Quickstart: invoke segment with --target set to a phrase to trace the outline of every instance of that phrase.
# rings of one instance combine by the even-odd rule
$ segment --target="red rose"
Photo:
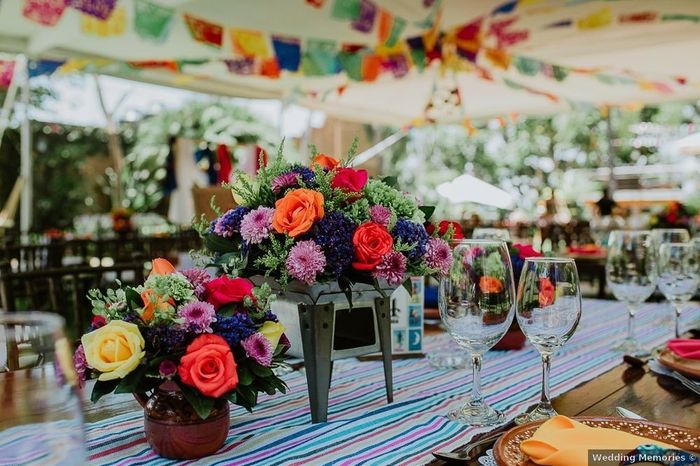
[[[355,193],[359,193],[367,183],[368,179],[368,174],[366,170],[362,169],[356,170],[352,168],[339,168],[336,172],[331,184],[332,188],[338,188],[346,192]]]
[[[232,303],[241,303],[246,296],[252,296],[252,291],[254,286],[252,282],[244,278],[230,278],[226,276],[221,276],[204,284],[204,296],[205,300],[213,305],[217,310],[223,306]]]
[[[393,247],[393,239],[385,227],[377,223],[369,222],[358,227],[353,236],[353,243],[355,250],[355,260],[352,264],[353,268],[360,270],[373,270],[381,261],[384,255],[391,251]]]
[[[531,245],[527,244],[521,244],[517,243],[512,246],[518,250],[518,254],[521,258],[538,257],[542,257],[542,254],[536,250]]]
[[[95,330],[96,329],[100,328],[106,325],[106,318],[100,315],[97,315],[93,317],[92,322],[92,326]]]
[[[220,397],[236,388],[238,383],[238,378],[236,370],[236,364],[231,349],[225,339],[220,336],[211,334],[201,334],[187,347],[186,354],[181,358],[178,370],[179,377],[183,383],[194,387],[205,396],[216,398]]]
[[[459,240],[464,238],[460,223],[455,221],[441,220],[438,225],[438,236],[444,237],[448,230],[451,224],[453,231],[453,239]],[[432,236],[435,231],[435,225],[429,222],[426,228],[428,234]]]
[[[548,306],[554,303],[555,288],[551,281],[547,277],[543,277],[539,279],[539,293],[538,298],[540,307]]]

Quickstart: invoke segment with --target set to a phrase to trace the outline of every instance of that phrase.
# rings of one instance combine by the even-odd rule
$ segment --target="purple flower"
[[[376,223],[380,224],[386,227],[389,223],[391,218],[392,213],[390,209],[387,208],[382,205],[377,204],[369,208],[369,212],[371,220]]]
[[[174,376],[177,371],[177,365],[173,361],[166,359],[161,362],[159,366],[159,373],[161,377],[169,379]]]
[[[350,266],[355,254],[352,240],[356,227],[355,223],[339,211],[326,212],[326,215],[315,223],[312,238],[322,249],[326,258],[329,270],[335,277],[339,276]]]
[[[88,367],[84,350],[83,345],[79,345],[74,354],[73,359],[74,366],[78,377],[78,383],[81,388],[85,385],[85,382],[87,378]]]
[[[426,263],[430,268],[437,269],[441,274],[445,275],[448,273],[453,261],[452,252],[449,245],[443,240],[439,238],[431,238],[428,242],[426,248],[426,253],[424,257]]]
[[[202,268],[191,268],[180,271],[184,275],[193,287],[196,295],[199,299],[204,290],[203,285],[212,279],[212,278],[209,272]]]
[[[286,260],[286,267],[291,277],[304,282],[310,285],[316,281],[316,275],[324,270],[326,263],[326,258],[320,246],[311,239],[306,241],[301,241],[292,247]]]
[[[273,349],[269,340],[265,336],[260,333],[256,333],[241,341],[241,345],[245,351],[247,356],[259,364],[265,367],[269,367],[271,365],[273,353]]]
[[[410,245],[411,249],[406,254],[409,259],[417,259],[421,257],[425,254],[425,250],[429,237],[423,225],[415,223],[406,219],[401,218],[397,220],[396,224],[392,231],[392,235],[396,241],[399,241],[405,245]]]
[[[260,243],[270,235],[272,227],[272,219],[274,212],[274,208],[264,207],[259,207],[251,211],[243,217],[240,228],[241,236],[247,242],[254,244]]]
[[[395,251],[392,251],[385,255],[380,263],[375,269],[373,273],[373,276],[378,279],[385,279],[389,285],[396,286],[402,283],[407,265],[407,260],[405,256],[399,252]]]
[[[212,332],[210,325],[216,321],[216,312],[214,306],[208,302],[196,301],[187,304],[181,307],[178,314],[180,318],[184,319],[184,326],[189,330],[191,330],[197,333]]]
[[[256,332],[255,325],[247,313],[238,313],[228,317],[218,315],[217,320],[212,326],[214,333],[223,337],[233,349],[243,340]]]
[[[292,172],[286,172],[279,175],[272,180],[271,185],[271,189],[274,194],[278,194],[288,188],[294,187],[298,186],[297,174]]]
[[[241,222],[243,218],[250,210],[246,207],[240,206],[229,210],[216,220],[213,231],[216,235],[224,237],[230,237],[240,231]]]

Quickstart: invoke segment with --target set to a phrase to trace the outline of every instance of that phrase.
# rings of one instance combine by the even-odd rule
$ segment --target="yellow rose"
[[[86,360],[88,365],[101,373],[97,380],[106,381],[124,377],[135,369],[145,354],[144,350],[145,342],[137,326],[131,323],[115,320],[96,330],[82,336],[81,341],[84,348]]]
[[[279,340],[281,336],[285,331],[285,327],[281,324],[277,322],[270,321],[266,321],[258,331],[260,333],[271,343],[273,350],[278,346]]]

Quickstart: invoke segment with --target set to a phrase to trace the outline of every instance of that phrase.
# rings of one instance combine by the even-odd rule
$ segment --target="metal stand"
[[[334,356],[334,333],[336,318],[335,306],[332,302],[324,304],[299,304],[298,309],[305,366],[310,402],[312,423],[327,422],[328,402]],[[373,308],[376,319],[379,340],[383,361],[387,401],[392,403],[393,397],[392,357],[391,342],[391,325],[389,303],[389,298],[375,298]]]

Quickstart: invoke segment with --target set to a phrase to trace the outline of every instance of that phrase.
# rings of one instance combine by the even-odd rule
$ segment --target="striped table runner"
[[[365,362],[350,359],[335,362],[327,423],[311,425],[305,377],[300,371],[284,376],[290,389],[286,395],[270,397],[264,395],[252,416],[239,407],[232,408],[230,434],[223,449],[215,455],[195,462],[204,465],[355,465],[415,465],[430,462],[432,450],[450,450],[468,442],[472,436],[485,430],[469,428],[448,420],[445,413],[460,406],[466,399],[471,388],[471,370],[435,370],[423,359],[394,360],[394,403],[386,404],[381,362]],[[564,393],[620,364],[621,356],[611,351],[611,347],[625,336],[627,316],[623,306],[614,301],[584,300],[582,320],[574,337],[554,356],[551,377],[553,395]],[[529,346],[521,351],[491,351],[485,356],[482,373],[484,392],[489,403],[513,417],[538,400],[540,387],[540,359],[535,350]],[[90,465],[163,465],[176,463],[158,457],[150,450],[144,438],[141,411],[86,425]],[[647,304],[640,309],[637,319],[639,339],[646,345],[659,344],[672,336],[673,310],[666,304]],[[441,335],[426,340],[427,352],[449,345],[448,336]],[[685,323],[700,317],[700,308],[694,307],[683,313]]]

